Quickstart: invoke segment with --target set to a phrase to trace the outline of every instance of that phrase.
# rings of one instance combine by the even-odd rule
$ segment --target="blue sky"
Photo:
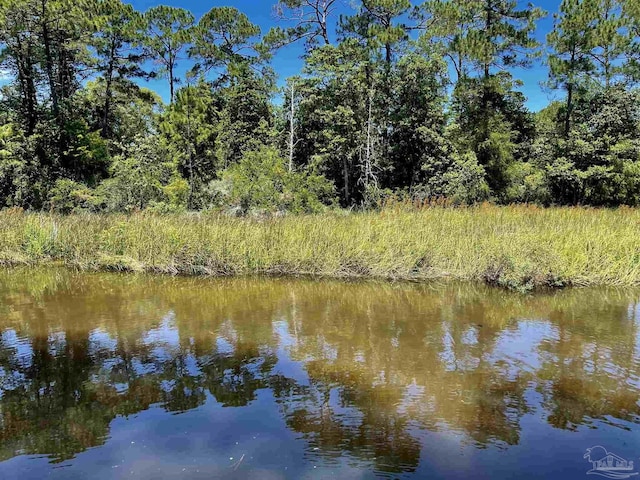
[[[214,6],[233,6],[246,13],[252,22],[259,25],[264,33],[277,23],[272,13],[272,7],[276,0],[228,0],[222,1],[208,0],[132,0],[131,2],[138,10],[143,11],[157,4],[163,4],[190,9],[197,19]],[[523,81],[525,85],[520,89],[527,95],[529,108],[536,111],[547,105],[551,99],[557,97],[558,93],[545,91],[540,85],[546,78],[547,74],[546,68],[541,62],[537,62],[532,68],[514,71],[514,76]],[[280,81],[299,72],[302,65],[300,58],[301,52],[301,45],[285,48],[277,54],[273,61],[273,66],[279,75]],[[560,0],[539,0],[532,2],[548,12],[547,18],[540,21],[537,35],[542,42],[552,25],[552,15],[558,8]],[[149,86],[160,93],[166,100],[168,96],[168,88],[163,81],[149,82]],[[351,0],[344,0],[345,4],[344,11],[349,11],[348,5]],[[528,2],[519,0],[523,7]]]

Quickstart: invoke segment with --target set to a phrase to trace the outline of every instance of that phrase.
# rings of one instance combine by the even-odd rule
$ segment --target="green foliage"
[[[471,70],[479,70],[486,79],[494,69],[503,71],[514,66],[527,66],[539,45],[534,36],[536,21],[543,16],[544,12],[530,4],[524,9],[518,10],[516,2],[509,0],[428,0],[422,7],[431,18],[434,27],[427,29],[425,35],[434,37],[444,45],[444,50],[451,58],[460,78],[467,77]]]
[[[332,202],[334,186],[341,207],[371,209],[396,196],[427,200],[444,199],[459,204],[485,201],[550,204],[637,205],[639,200],[640,104],[640,3],[636,0],[562,0],[547,40],[548,87],[563,95],[536,115],[529,111],[515,74],[541,55],[536,23],[544,13],[538,8],[509,0],[357,0],[337,17],[338,0],[275,0],[275,17],[286,22],[263,35],[257,24],[235,7],[214,7],[196,22],[194,14],[178,7],[156,6],[144,12],[121,0],[0,0],[0,67],[10,78],[0,89],[0,206],[73,211],[198,210],[229,203],[245,212],[251,210],[310,212]],[[277,77],[268,64],[278,49],[297,41],[304,42],[303,71],[287,81],[287,96],[281,100],[276,94]],[[169,105],[141,82],[159,76],[169,83]],[[252,189],[254,180],[263,190]]]
[[[236,65],[230,72],[231,78],[230,85],[216,92],[220,107],[218,120],[216,154],[218,168],[225,168],[239,161],[245,152],[267,142],[269,137],[269,131],[272,121],[272,114],[269,99],[271,84],[268,79],[257,74],[245,64]]]
[[[219,106],[209,84],[202,81],[194,86],[189,85],[179,90],[175,101],[163,115],[159,125],[161,143],[168,153],[170,160],[189,184],[188,206],[192,208],[201,206],[201,193],[203,186],[213,179],[218,168],[216,153],[218,130],[216,126],[219,122]]]
[[[288,171],[284,160],[276,149],[266,146],[256,150],[245,153],[239,163],[228,168],[222,175],[222,187],[227,186],[223,197],[225,204],[229,204],[238,208],[245,214],[253,211],[274,213],[279,212],[304,213],[316,213],[322,210],[333,201],[333,186],[323,177],[313,173]]]
[[[175,85],[181,80],[175,76],[181,53],[191,41],[195,18],[192,13],[184,9],[159,5],[148,10],[144,15],[147,31],[143,39],[143,43],[147,54],[160,66],[159,74],[167,78],[170,86],[170,98],[172,103],[175,97]]]
[[[49,201],[49,208],[53,211],[67,214],[71,213],[94,212],[99,210],[103,200],[93,191],[85,185],[69,179],[61,179],[56,181],[50,192]]]
[[[623,86],[613,86],[580,99],[574,110],[572,127],[566,139],[549,132],[545,141],[552,146],[547,168],[552,197],[558,203],[572,204],[617,205],[621,204],[636,205],[638,197],[638,162],[640,162],[640,91],[627,91]]]
[[[312,165],[333,181],[340,192],[343,205],[351,205],[362,201],[367,182],[360,182],[368,144],[371,152],[379,141],[374,134],[375,124],[369,129],[369,103],[372,96],[371,85],[367,85],[367,52],[352,38],[335,46],[324,46],[313,51],[307,60],[305,70],[306,78],[299,86],[301,99],[298,114],[298,130],[305,132],[297,151],[296,165]],[[369,155],[372,167],[375,163],[375,151]],[[367,131],[372,132],[372,138],[368,141]]]
[[[104,138],[109,138],[113,136],[111,124],[113,87],[116,83],[132,78],[144,77],[148,75],[141,67],[143,58],[141,52],[136,48],[142,44],[144,28],[144,18],[132,5],[123,3],[119,0],[102,0],[96,4],[96,18],[97,28],[91,44],[96,54],[94,61],[96,70],[102,74],[105,83],[104,96],[101,112],[101,133]]]
[[[9,123],[0,127],[0,207],[18,206],[28,208],[40,208],[44,205],[49,185],[49,179],[50,171],[40,163],[35,151],[36,137],[24,138],[14,124]]]
[[[551,194],[545,170],[537,165],[529,162],[515,162],[509,168],[507,175],[510,179],[510,183],[505,192],[505,202],[510,203],[532,203],[544,205],[548,205],[551,201]]]
[[[235,63],[251,63],[259,61],[256,38],[260,35],[260,28],[251,22],[245,14],[232,7],[214,7],[201,18],[193,32],[193,44],[190,50],[190,55],[201,60],[201,63],[196,66],[205,70],[221,67],[226,67]]]
[[[453,110],[458,126],[457,134],[452,140],[461,152],[467,151],[472,152],[486,171],[488,184],[495,198],[501,201],[505,201],[505,191],[509,185],[509,169],[517,159],[526,161],[529,147],[534,137],[533,117],[524,106],[524,96],[515,90],[511,78],[506,75],[496,75],[487,79],[466,79],[459,81],[453,95]]]
[[[468,152],[458,157],[454,157],[454,166],[443,175],[444,183],[443,196],[458,204],[469,205],[489,199],[490,190],[486,180],[485,169],[479,165],[477,159],[473,153]]]
[[[163,202],[170,199],[178,207],[183,207],[184,194],[180,192],[181,186],[177,183],[175,167],[171,162],[164,160],[160,145],[155,144],[153,139],[140,137],[135,149],[131,151],[129,156],[119,156],[114,158],[111,168],[111,177],[103,182],[98,188],[99,195],[103,197],[106,211],[129,211],[134,209],[143,210],[153,202]],[[168,186],[170,190],[165,190]]]
[[[447,170],[451,162],[450,157],[451,145],[445,137],[446,119],[444,108],[446,81],[446,64],[434,55],[429,57],[413,54],[401,59],[394,74],[393,83],[394,87],[391,114],[390,152],[387,162],[389,179],[384,185],[388,187],[413,187],[426,181],[432,182]]]
[[[189,189],[189,185],[187,181],[181,178],[173,178],[168,184],[163,187],[163,193],[167,198],[169,206],[176,209],[182,209],[186,207],[188,201]]]

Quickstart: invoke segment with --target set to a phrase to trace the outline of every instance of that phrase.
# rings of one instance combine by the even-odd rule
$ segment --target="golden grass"
[[[397,205],[376,213],[335,213],[256,220],[202,215],[72,215],[30,214],[15,210],[0,211],[0,263],[9,264],[61,263],[83,269],[100,269],[156,272],[174,274],[232,275],[260,274],[341,277],[365,277],[420,280],[436,278],[475,279],[506,287],[525,290],[543,286],[640,285],[640,209],[605,210],[581,208],[558,208],[544,209],[528,206],[503,207],[484,205],[470,208],[429,207],[416,210]]]

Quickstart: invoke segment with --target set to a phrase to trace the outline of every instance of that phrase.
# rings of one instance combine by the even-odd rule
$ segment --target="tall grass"
[[[0,212],[0,264],[60,262],[77,268],[206,275],[285,274],[337,277],[369,277],[418,280],[436,278],[477,279],[505,287],[526,290],[544,286],[640,285],[640,210],[630,209],[604,210],[577,208],[542,209],[524,206],[502,207],[484,205],[471,208],[450,208],[434,207],[415,209],[396,206],[377,213],[333,213],[316,216],[297,216],[259,220],[200,215],[161,216],[146,214],[101,216],[97,215],[60,216],[47,214],[28,214],[14,209]]]

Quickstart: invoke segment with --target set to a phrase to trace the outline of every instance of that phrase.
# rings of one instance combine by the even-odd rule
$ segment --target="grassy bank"
[[[259,220],[207,216],[99,215],[65,216],[23,213],[15,210],[0,211],[0,264],[34,264],[56,262],[79,268],[203,275],[286,274],[337,277],[368,277],[417,280],[445,277],[482,280],[496,285],[525,290],[543,286],[640,285],[640,209],[601,210],[574,208],[539,209],[534,207],[507,207],[481,206],[462,209],[428,208],[420,210],[388,209],[380,213],[334,214]]]

